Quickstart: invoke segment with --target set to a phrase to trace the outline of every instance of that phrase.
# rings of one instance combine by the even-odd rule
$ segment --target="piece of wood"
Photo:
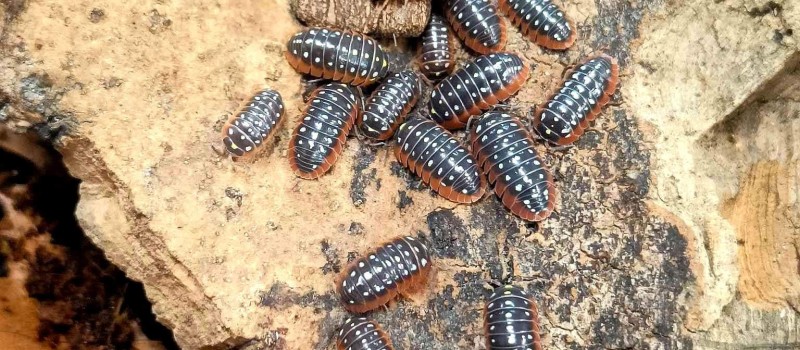
[[[292,11],[297,19],[309,26],[333,27],[339,29],[350,30],[380,37],[415,37],[421,35],[430,17],[431,7],[430,1],[418,0],[382,0],[378,1],[366,0],[331,0],[327,1],[309,0],[292,0],[291,5]]]

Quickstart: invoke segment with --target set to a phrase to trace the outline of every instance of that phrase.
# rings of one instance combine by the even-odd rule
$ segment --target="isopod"
[[[385,140],[391,137],[397,128],[416,103],[421,93],[421,80],[416,72],[409,70],[405,70],[389,76],[372,94],[365,104],[364,112],[358,120],[358,125],[363,133],[368,137],[378,140]]]
[[[476,161],[466,148],[451,134],[439,125],[430,120],[414,117],[401,125],[397,133],[397,144],[395,150],[395,154],[399,163],[413,172],[441,196],[449,200],[459,203],[471,203],[480,199],[484,194],[486,185],[485,181],[481,175]]]
[[[262,150],[275,131],[280,125],[283,119],[284,109],[282,98],[276,90],[264,89],[253,96],[245,106],[231,116],[222,129],[222,141],[226,151],[235,159],[244,158],[250,158]]]
[[[337,350],[393,350],[392,342],[389,336],[378,323],[371,319],[366,317],[352,317],[345,320],[338,333],[337,340]]]
[[[571,47],[576,38],[576,28],[560,8],[549,0],[498,0],[500,11],[506,14],[516,26],[520,28],[523,34],[536,44],[554,50],[563,50]]]
[[[361,92],[355,87],[338,83],[329,83],[318,88],[312,93],[301,121],[294,131],[290,143],[288,154],[291,168],[300,177],[306,179],[314,179],[319,177],[330,169],[337,160],[345,143],[346,139],[362,108]]]
[[[393,239],[351,263],[340,275],[336,283],[337,291],[345,308],[353,313],[364,313],[387,303],[398,295],[412,291],[426,282],[431,269],[431,257],[425,244],[413,237],[405,236]]]
[[[431,118],[449,130],[463,128],[471,116],[478,115],[500,102],[505,100],[518,91],[527,79],[531,70],[517,54],[509,53],[497,53],[478,57],[474,60],[467,63],[459,70],[442,80],[432,91],[430,100],[431,110]]]
[[[453,50],[453,42],[454,38],[443,18],[436,14],[432,14],[428,25],[423,33],[419,59],[419,68],[421,73],[431,81],[437,81],[443,78],[452,72],[455,67],[455,56]]]
[[[494,184],[495,193],[512,213],[527,221],[539,221],[548,217],[554,208],[556,193],[552,178],[539,157],[534,147],[534,140],[518,119],[508,114],[493,111],[485,113],[473,125],[471,134],[472,150],[488,179],[489,183]]]
[[[445,5],[445,15],[450,24],[467,47],[480,54],[487,54],[493,52],[498,52],[504,49],[507,41],[506,25],[503,19],[499,15],[496,7],[490,0],[448,0]]]
[[[389,66],[388,56],[378,42],[365,35],[351,32],[322,28],[310,28],[296,34],[289,40],[285,56],[290,65],[298,72],[321,78],[358,86],[369,85],[384,77],[388,74]]]
[[[616,89],[618,81],[619,68],[616,60],[608,55],[601,54],[588,59],[571,71],[558,90],[542,108],[538,108],[533,123],[534,130],[541,137],[553,144],[564,145],[572,143],[580,137],[589,123],[597,117],[603,106],[607,104]]]
[[[487,350],[541,350],[541,342],[537,307],[524,290],[511,284],[495,288],[486,303],[484,314],[484,318]]]

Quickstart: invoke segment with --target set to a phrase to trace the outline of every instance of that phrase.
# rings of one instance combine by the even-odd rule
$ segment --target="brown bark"
[[[291,5],[292,11],[299,20],[309,26],[320,26],[355,31],[370,35],[388,37],[394,35],[400,37],[415,37],[420,35],[424,29],[430,16],[431,8],[430,1],[418,0],[383,0],[379,1],[365,0],[329,0],[325,1],[311,0],[292,0]]]

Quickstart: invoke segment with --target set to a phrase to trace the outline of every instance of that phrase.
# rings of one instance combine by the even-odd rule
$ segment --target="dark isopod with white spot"
[[[285,56],[290,65],[298,72],[353,85],[361,86],[371,84],[386,76],[389,68],[388,56],[377,41],[365,35],[346,31],[322,28],[311,28],[296,34],[289,40]]]
[[[408,113],[415,105],[421,93],[421,80],[416,72],[408,69],[389,76],[372,94],[365,104],[364,112],[358,120],[358,125],[365,136],[378,140],[385,140],[391,137],[397,128],[403,121]]]
[[[345,320],[337,335],[337,350],[393,350],[392,342],[389,336],[376,321],[366,317],[352,317]]]
[[[484,54],[504,50],[507,40],[506,25],[503,19],[499,16],[497,8],[490,0],[448,0],[445,4],[445,8],[444,12],[447,19],[465,45],[477,53]]]
[[[306,179],[314,179],[319,177],[329,170],[337,160],[346,141],[346,138],[354,124],[362,108],[362,99],[360,90],[356,87],[337,83],[329,83],[318,88],[312,93],[301,121],[294,131],[290,143],[288,154],[291,168],[300,177]]]
[[[577,32],[575,26],[564,14],[560,8],[549,0],[499,0],[499,9],[507,15],[515,25],[521,29],[522,33],[535,43],[546,48],[557,50],[563,50],[569,48],[575,41]]]
[[[431,270],[431,257],[426,245],[416,238],[408,236],[393,239],[357,260],[353,261],[340,275],[336,283],[337,292],[344,306],[349,312],[362,313],[372,310],[385,304],[399,295],[412,292],[426,283],[428,275]]]
[[[236,159],[248,159],[264,148],[265,143],[269,141],[274,132],[280,125],[283,119],[284,107],[280,94],[276,90],[266,89],[255,94],[237,113],[233,113],[222,129],[222,139],[226,152]]]
[[[430,101],[432,119],[446,128],[451,130],[465,127],[470,117],[476,115],[507,99],[518,91],[526,81],[530,73],[530,69],[519,55],[511,53],[497,53],[481,56],[469,62],[460,69],[440,82],[432,91]]]
[[[455,67],[455,59],[453,42],[454,38],[443,18],[436,14],[432,14],[428,25],[423,33],[419,57],[419,69],[421,73],[431,81],[437,81],[443,78],[452,72]]]
[[[487,302],[484,313],[486,344],[488,350],[542,350],[537,307],[524,290],[518,287],[510,285],[506,285],[494,289]]]
[[[436,192],[446,199],[459,203],[471,203],[480,199],[485,192],[486,183],[480,173],[476,160],[460,142],[451,134],[439,125],[430,120],[414,117],[401,125],[397,133],[397,144],[395,150],[396,157],[400,164],[409,169],[418,176]]]
[[[474,123],[471,133],[472,150],[490,183],[494,184],[495,193],[512,213],[527,221],[539,221],[548,217],[554,208],[556,193],[552,178],[534,148],[534,140],[518,119],[508,114],[493,111],[485,113]]]
[[[615,59],[605,54],[601,54],[588,59],[571,71],[558,90],[543,107],[538,107],[533,124],[533,128],[538,135],[553,144],[562,145],[570,144],[577,140],[584,132],[589,123],[594,120],[601,111],[602,107],[607,104],[615,91],[618,83],[619,67]]]

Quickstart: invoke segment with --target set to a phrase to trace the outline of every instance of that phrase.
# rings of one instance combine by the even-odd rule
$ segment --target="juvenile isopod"
[[[238,112],[232,114],[222,129],[222,141],[226,152],[236,159],[250,159],[256,154],[263,149],[283,120],[284,108],[282,98],[276,90],[265,89],[255,94]]]
[[[443,78],[452,72],[455,67],[455,59],[453,42],[454,38],[450,30],[444,20],[438,15],[432,14],[428,25],[423,33],[419,59],[419,68],[421,73],[431,81],[437,81]]]
[[[538,108],[533,123],[534,131],[541,137],[553,144],[564,145],[570,144],[580,137],[589,123],[598,116],[603,106],[607,104],[616,89],[618,81],[619,68],[616,60],[608,55],[601,54],[588,59],[571,71],[558,90],[542,108]]]

